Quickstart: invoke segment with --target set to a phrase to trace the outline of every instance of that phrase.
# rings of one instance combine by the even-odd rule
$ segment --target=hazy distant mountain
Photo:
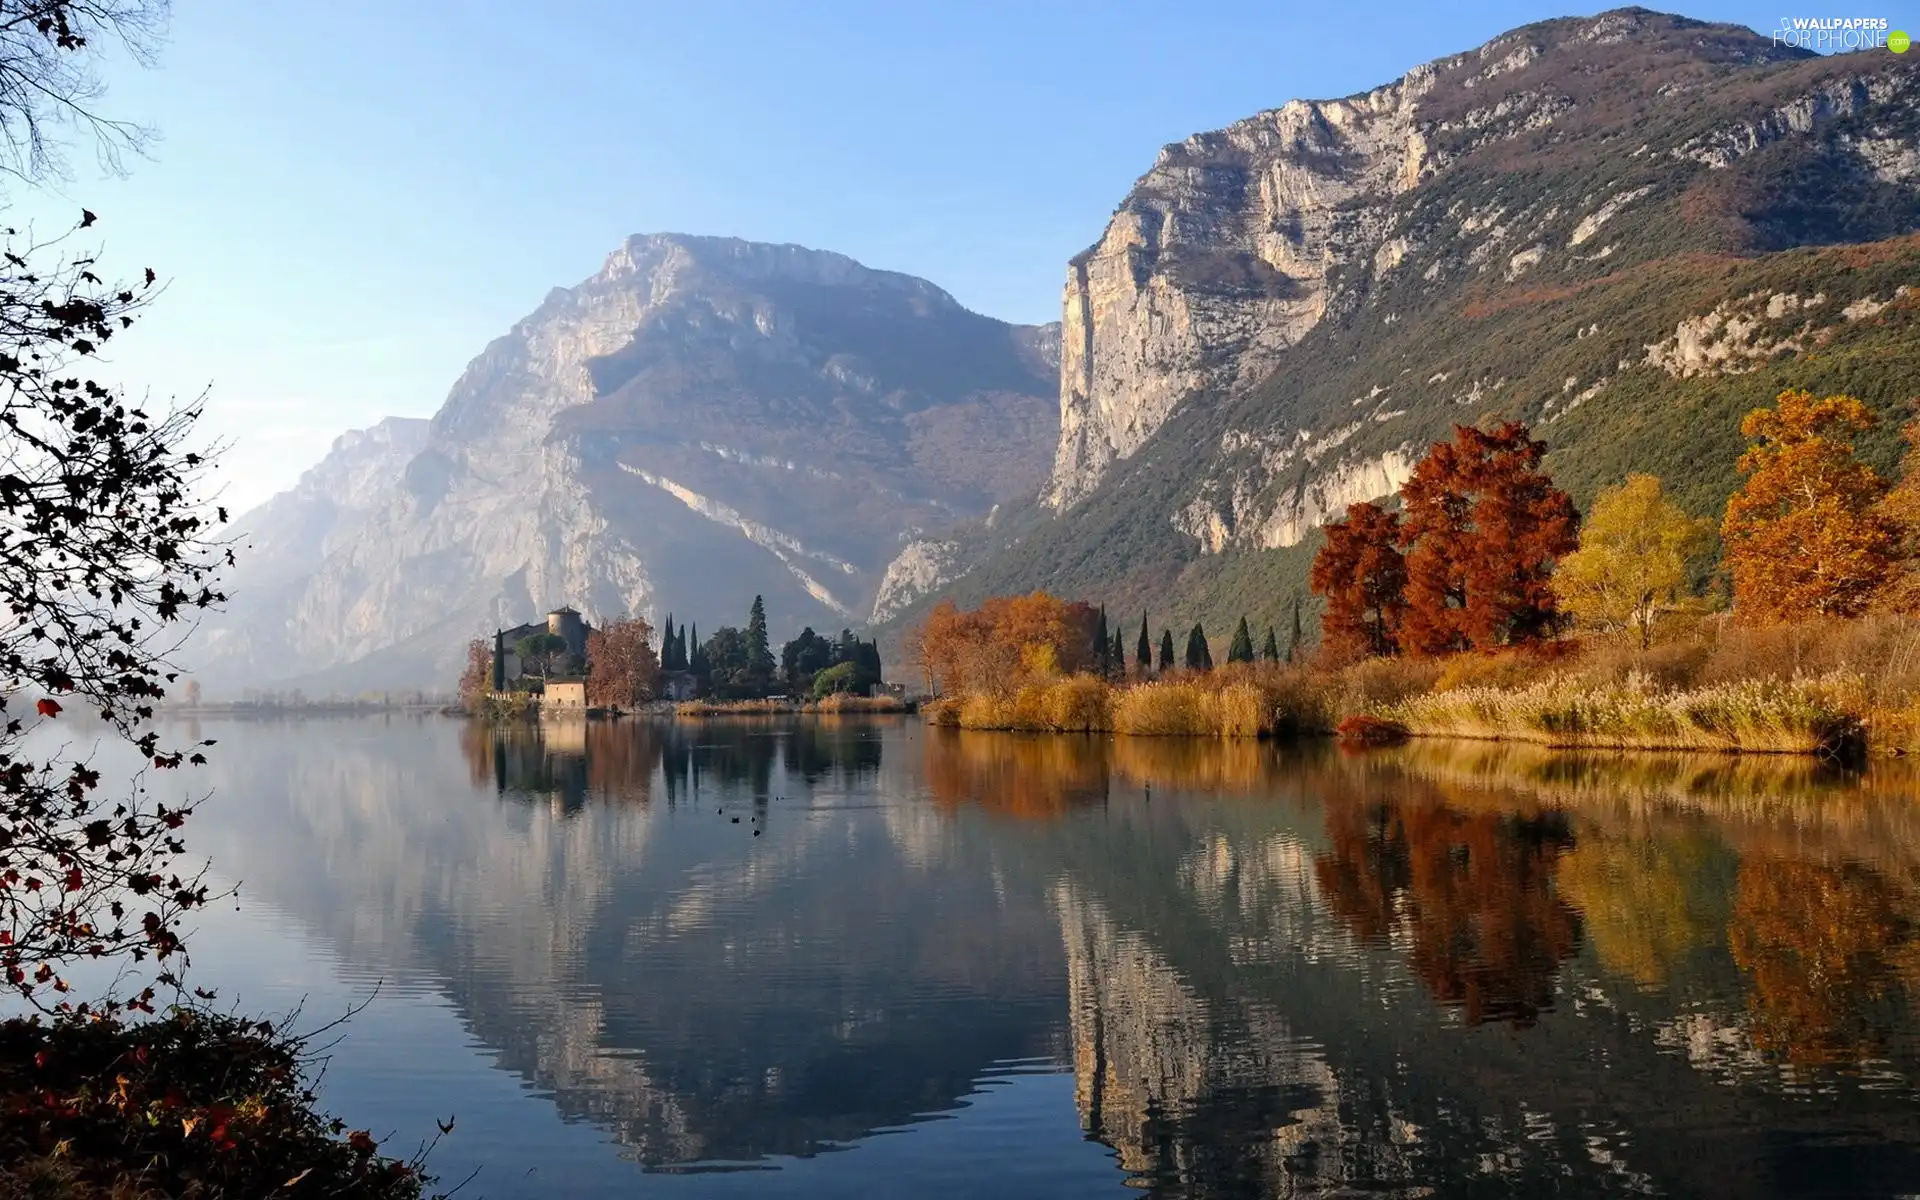
[[[1179,625],[1199,619],[1222,634],[1242,614],[1283,628],[1323,521],[1396,490],[1421,452],[1456,421],[1523,417],[1555,448],[1547,465],[1581,502],[1635,470],[1656,472],[1694,512],[1715,516],[1736,481],[1740,413],[1791,386],[1857,393],[1891,419],[1866,451],[1890,465],[1898,422],[1912,413],[1920,227],[1920,60],[1881,49],[1824,58],[1777,45],[1749,29],[1627,9],[1530,25],[1345,100],[1295,101],[1168,147],[1120,204],[1102,237],[1066,268],[1060,441],[1044,503],[1002,513],[992,529],[945,546],[921,583],[974,597],[1044,586]]]
[[[273,664],[287,661],[295,643],[283,616],[329,551],[351,540],[413,457],[427,445],[428,420],[390,417],[370,428],[341,434],[321,463],[306,471],[295,486],[238,517],[232,529],[241,568],[235,579],[239,590],[225,612],[207,614],[186,660],[195,663],[252,664],[265,677]]]
[[[665,234],[630,238],[593,278],[548,299],[472,362],[427,428],[391,422],[344,442],[296,488],[241,519],[254,545],[231,582],[232,606],[181,659],[212,689],[294,680],[311,692],[452,684],[468,639],[570,602],[596,621],[628,612],[715,624],[742,621],[752,595],[764,593],[775,633],[862,624],[872,612],[887,567],[916,536],[1038,493],[1056,437],[1057,327],[1015,327],[968,311],[932,283],[805,248]],[[366,455],[362,440],[386,436],[382,454]]]

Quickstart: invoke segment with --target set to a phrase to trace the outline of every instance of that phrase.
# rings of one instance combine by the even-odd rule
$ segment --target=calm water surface
[[[202,724],[219,743],[193,842],[243,885],[239,908],[203,919],[194,974],[251,1011],[302,1010],[308,1028],[367,1001],[342,1032],[322,1087],[327,1105],[403,1149],[457,1118],[431,1161],[444,1180],[481,1196],[1030,1197],[1377,1195],[1903,1195],[1920,1193],[1920,817],[1907,774],[1842,777],[1802,763],[1650,758],[1618,761],[1469,745],[1354,755],[1247,745],[955,734],[900,722],[601,724],[503,730],[400,718]]]

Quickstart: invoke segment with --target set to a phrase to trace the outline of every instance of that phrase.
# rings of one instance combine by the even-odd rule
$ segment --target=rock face
[[[1516,30],[1472,52],[1429,63],[1372,92],[1333,101],[1297,101],[1165,148],[1120,206],[1098,243],[1069,263],[1063,308],[1060,442],[1046,499],[1055,508],[1068,508],[1091,492],[1113,461],[1134,455],[1185,401],[1255,385],[1350,292],[1392,272],[1426,239],[1413,237],[1400,199],[1467,157],[1563,123],[1580,104],[1555,74],[1600,75],[1636,55],[1662,69],[1749,67],[1804,58],[1742,30],[1627,9],[1585,22],[1558,21]],[[1724,157],[1849,113],[1865,100],[1844,89],[1831,96],[1815,91],[1743,134],[1675,147],[1675,154]],[[1618,212],[1653,189],[1644,187],[1615,194],[1585,214],[1567,212],[1571,247],[1586,243]],[[1502,266],[1515,279],[1543,258],[1547,247],[1515,241]],[[1504,210],[1493,205],[1477,214],[1454,213],[1457,234],[1495,229]],[[1903,170],[1904,157],[1882,146],[1873,151],[1882,172]],[[1596,47],[1626,46],[1620,54],[1595,54]]]
[[[1307,580],[1305,545],[1349,504],[1393,495],[1425,449],[1459,422],[1523,419],[1554,448],[1548,466],[1580,503],[1632,471],[1655,471],[1701,516],[1717,513],[1737,479],[1739,413],[1787,386],[1810,386],[1809,358],[1832,389],[1857,392],[1904,421],[1911,390],[1892,363],[1909,351],[1920,247],[1920,60],[1884,51],[1817,57],[1739,27],[1627,9],[1530,25],[1346,99],[1293,102],[1163,149],[1092,247],[1069,263],[1062,315],[1059,442],[1042,505],[954,535],[934,577],[961,603],[1041,587],[1185,625],[1280,624]],[[1739,375],[1741,395],[1713,384]]]
[[[304,473],[295,486],[239,517],[232,531],[244,569],[242,590],[226,612],[208,615],[199,632],[196,653],[208,659],[268,663],[283,661],[293,645],[285,622],[260,618],[296,602],[301,584],[327,554],[348,545],[383,500],[391,484],[427,443],[429,423],[426,419],[389,418],[367,429],[347,432],[336,439],[324,460]]]
[[[1436,70],[1428,68],[1361,97],[1327,102],[1299,101],[1167,148],[1122,204],[1099,242],[1069,264],[1062,323],[1061,436],[1047,499],[1054,507],[1068,507],[1096,486],[1110,461],[1131,456],[1157,431],[1181,401],[1201,391],[1258,383],[1273,367],[1277,356],[1323,318],[1333,268],[1369,255],[1389,265],[1404,248],[1386,244],[1387,205],[1433,168],[1417,119],[1417,101],[1433,86]]]
[[[213,685],[297,678],[309,692],[451,685],[467,639],[569,602],[595,622],[625,613],[739,624],[753,595],[764,594],[775,633],[860,624],[870,611],[888,561],[917,535],[1038,490],[1055,436],[1056,331],[1007,325],[970,312],[928,281],[867,268],[839,254],[733,240],[662,235],[630,238],[582,285],[559,290],[471,363],[428,428],[360,473],[352,530],[335,529],[305,557],[243,560],[223,629],[192,649],[185,662]],[[292,540],[282,527],[300,504],[283,495],[244,519],[261,540]]]

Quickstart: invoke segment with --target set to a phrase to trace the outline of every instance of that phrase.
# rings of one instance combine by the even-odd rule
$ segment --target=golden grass
[[[1288,732],[1329,730],[1334,716],[1330,692],[1299,669],[1238,666],[1207,673],[1184,674],[1160,680],[1115,686],[1090,675],[1078,675],[992,692],[977,692],[928,702],[921,710],[929,724],[967,729],[1030,732],[1117,733],[1132,736],[1179,736],[1253,738]]]
[[[1810,753],[1836,749],[1860,736],[1857,677],[1837,674],[1814,679],[1753,679],[1681,689],[1665,688],[1639,676],[1614,685],[1559,673],[1523,688],[1466,687],[1409,698],[1380,708],[1374,715],[1401,724],[1416,736],[1530,741],[1559,748],[1605,748]]]
[[[1720,615],[1673,622],[1667,640],[1646,649],[1622,643],[1568,640],[1534,650],[1461,655],[1439,660],[1373,659],[1338,666],[1229,665],[1207,673],[1174,672],[1158,680],[1119,684],[1078,676],[929,701],[921,709],[931,724],[982,730],[1109,732],[1131,736],[1237,738],[1330,733],[1351,717],[1399,722],[1417,736],[1516,740],[1558,747],[1800,753],[1864,746],[1877,753],[1920,753],[1920,619],[1894,616],[1747,629]]]
[[[751,715],[777,715],[798,711],[798,707],[790,702],[767,700],[747,700],[725,701],[693,700],[678,703],[675,707],[675,715],[683,717],[742,716]]]
[[[910,701],[894,696],[863,697],[845,693],[837,693],[801,705],[803,711],[810,713],[835,714],[895,714],[912,712],[915,708]]]

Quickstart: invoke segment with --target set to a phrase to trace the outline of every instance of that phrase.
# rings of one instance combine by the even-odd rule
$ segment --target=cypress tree
[[[1262,658],[1269,662],[1278,662],[1280,658],[1275,630],[1270,626],[1267,632],[1264,646],[1262,652]]]
[[[1243,614],[1229,645],[1228,658],[1229,663],[1251,663],[1254,658],[1254,649],[1248,624]]]
[[[1205,670],[1211,667],[1210,652],[1202,624],[1196,623],[1189,634],[1185,655],[1185,666],[1191,670]]]
[[[1172,670],[1174,666],[1174,648],[1171,630],[1163,627],[1159,650],[1158,669],[1162,672]]]
[[[1151,671],[1153,664],[1153,648],[1148,628],[1147,616],[1143,613],[1142,623],[1136,647],[1136,665],[1142,675]]]
[[[1126,656],[1126,651],[1123,632],[1117,626],[1112,632],[1111,655],[1111,664],[1112,674],[1121,679],[1125,678],[1127,669]]]
[[[1111,642],[1105,609],[1103,604],[1098,611],[1093,636],[1093,647],[1096,673],[1104,677],[1111,672]]]
[[[660,664],[662,669],[670,671],[677,669],[673,659],[673,652],[675,641],[675,634],[672,614],[668,613],[663,627],[660,654]]]
[[[505,692],[504,633],[497,628],[494,649],[492,669],[492,691],[498,693]]]
[[[746,631],[749,674],[756,685],[763,686],[769,685],[773,677],[775,662],[770,647],[764,603],[761,595],[756,595],[751,606]]]
[[[1302,650],[1303,638],[1300,596],[1295,592],[1292,609],[1292,629],[1287,654],[1287,661],[1291,663],[1296,661]]]

